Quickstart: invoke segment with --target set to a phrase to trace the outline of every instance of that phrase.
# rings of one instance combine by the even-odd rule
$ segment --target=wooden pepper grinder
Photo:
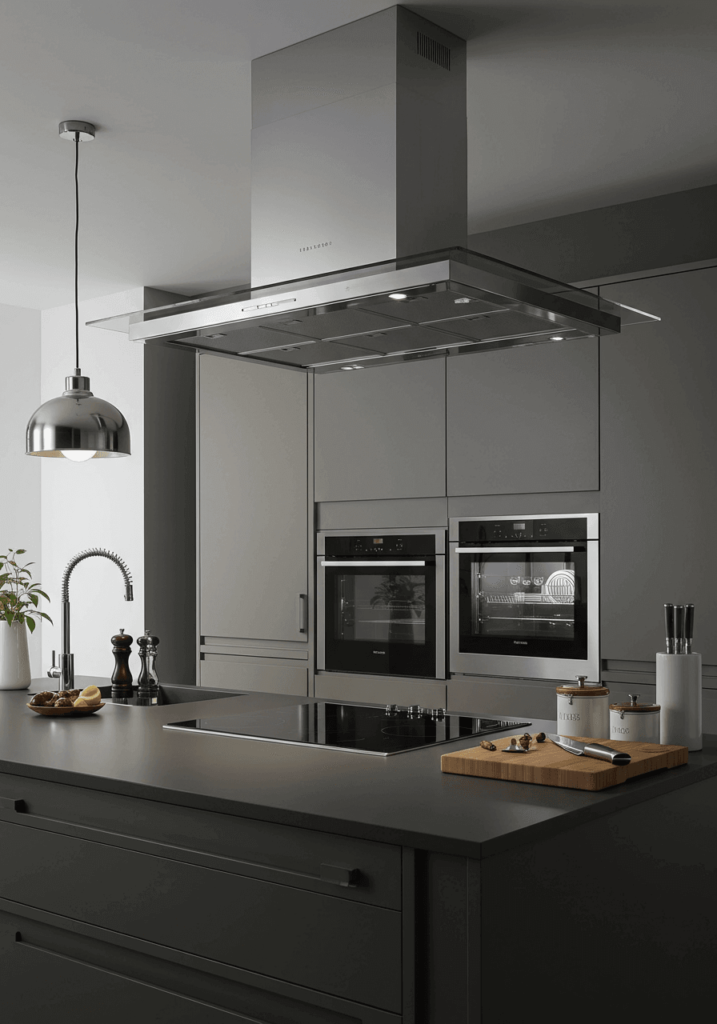
[[[119,633],[111,638],[115,660],[115,667],[111,678],[112,686],[112,697],[128,697],[132,695],[132,687],[133,677],[129,665],[129,659],[133,637],[125,633],[124,629],[120,629]]]

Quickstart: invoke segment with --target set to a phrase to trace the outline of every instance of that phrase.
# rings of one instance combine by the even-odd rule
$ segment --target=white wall
[[[59,613],[61,575],[71,556],[89,547],[108,548],[123,557],[133,575],[135,599],[132,604],[125,603],[123,580],[117,567],[105,558],[94,558],[78,564],[69,580],[72,615],[71,649],[75,655],[75,675],[111,676],[114,664],[110,639],[122,627],[135,638],[144,631],[144,502],[143,411],[144,399],[143,346],[131,343],[125,334],[81,326],[80,353],[82,371],[90,377],[92,392],[117,406],[125,416],[131,429],[132,457],[74,463],[64,459],[41,459],[43,501],[41,515],[43,581],[52,600],[52,610]],[[41,401],[45,401],[64,391],[64,379],[74,367],[74,330],[73,307],[69,305],[41,312]],[[80,303],[80,323],[143,308],[146,289],[140,288]],[[60,648],[60,620],[57,614],[54,628],[47,623],[42,636],[43,669],[49,667],[52,650]],[[134,644],[131,666],[136,679],[140,667]]]
[[[29,418],[40,403],[40,312],[33,310],[0,304],[0,365],[4,382],[0,394],[0,550],[4,552],[10,547],[27,549],[25,559],[37,563],[31,567],[34,580],[44,583],[41,561],[40,533],[41,519],[41,460],[25,456],[25,431]],[[30,653],[33,676],[40,674],[40,630],[30,639]],[[50,607],[43,609],[52,614]]]

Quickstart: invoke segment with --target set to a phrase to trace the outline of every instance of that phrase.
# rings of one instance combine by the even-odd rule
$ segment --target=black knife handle
[[[685,645],[686,653],[691,653],[694,630],[694,604],[687,604],[685,607],[685,622],[684,626],[685,640]]]
[[[684,605],[675,605],[675,645],[676,653],[683,653],[684,649],[684,643],[685,611]]]
[[[672,655],[675,651],[675,633],[674,610],[674,604],[670,603],[664,605],[665,619],[666,652]]]

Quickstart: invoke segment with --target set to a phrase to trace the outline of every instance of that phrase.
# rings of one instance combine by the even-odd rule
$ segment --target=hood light
[[[564,340],[564,336],[562,335],[554,335],[550,336],[550,341],[560,341]]]
[[[471,299],[468,297],[461,297],[454,299],[454,303],[457,304],[466,304],[470,303]]]
[[[399,292],[389,293],[388,298],[399,301],[400,300],[405,300],[409,297],[407,293]]]

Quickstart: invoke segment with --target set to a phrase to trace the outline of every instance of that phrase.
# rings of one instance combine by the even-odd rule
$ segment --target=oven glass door
[[[325,666],[327,670],[432,677],[436,676],[436,558],[399,561],[386,560],[325,563]]]
[[[459,626],[461,652],[517,656],[574,659],[586,659],[588,650],[587,619],[587,550],[584,544],[561,549],[535,548],[458,550],[460,579]]]

